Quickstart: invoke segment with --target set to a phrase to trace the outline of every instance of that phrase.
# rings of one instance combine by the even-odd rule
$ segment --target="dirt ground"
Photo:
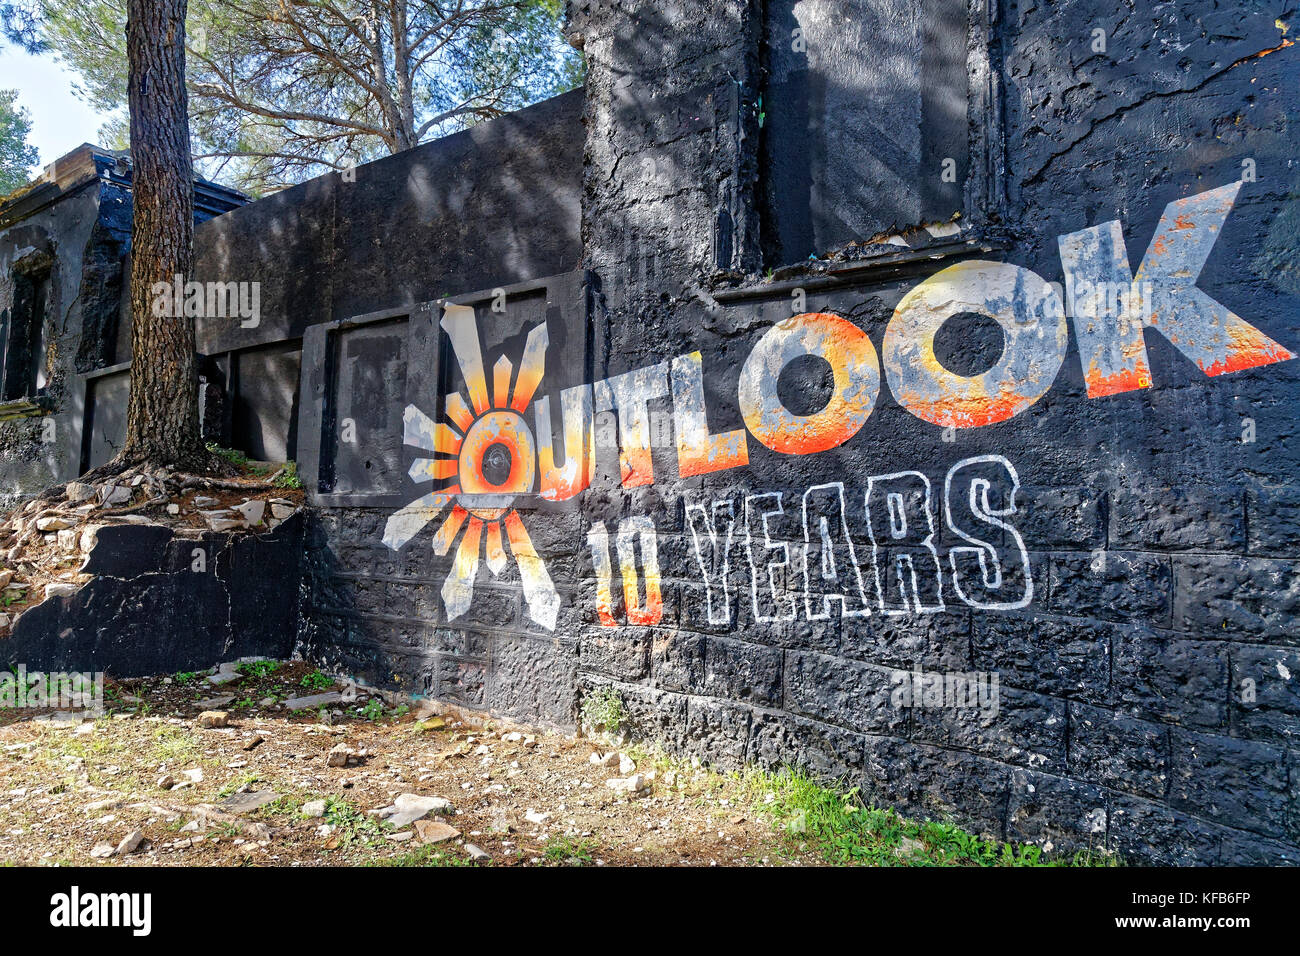
[[[612,750],[595,743],[450,710],[415,712],[373,695],[290,713],[284,700],[340,689],[307,663],[244,664],[239,678],[213,687],[206,672],[111,683],[104,697],[108,713],[94,720],[48,710],[0,711],[0,861],[8,865],[507,865],[785,865],[818,862],[812,853],[762,815],[762,796],[738,779],[627,750],[601,766],[591,760]],[[396,827],[373,812],[402,802],[401,795],[446,798],[451,808]],[[229,716],[226,727],[204,727],[198,717],[220,695],[233,698],[217,705]],[[648,787],[636,796],[612,788],[608,780],[641,773]]]

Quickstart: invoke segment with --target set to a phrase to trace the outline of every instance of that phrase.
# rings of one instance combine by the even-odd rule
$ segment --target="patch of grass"
[[[236,669],[244,675],[259,679],[268,677],[276,672],[281,666],[281,662],[272,660],[240,662]]]
[[[255,774],[246,774],[225,784],[218,792],[219,797],[228,797],[234,794],[245,786],[251,786],[259,781],[260,777]]]
[[[322,691],[334,685],[334,680],[318,669],[303,676],[300,681],[300,686],[313,691]]]
[[[431,845],[423,845],[396,856],[369,861],[364,865],[376,867],[473,867],[477,864],[468,858],[455,855],[444,849]]]
[[[304,797],[297,795],[284,795],[258,808],[253,812],[255,816],[271,817],[283,815],[288,815],[296,817],[300,816],[302,807],[307,801]]]
[[[559,865],[581,866],[591,864],[593,860],[593,852],[596,846],[588,840],[584,839],[573,840],[567,837],[557,837],[549,841],[544,849],[543,857],[547,862]]]
[[[298,475],[297,470],[296,462],[292,461],[287,461],[284,466],[283,472],[274,480],[273,485],[278,488],[293,490],[298,490],[303,487],[302,483]]]
[[[1069,858],[1047,858],[1039,847],[984,840],[948,822],[918,822],[906,820],[894,811],[866,806],[855,788],[841,794],[822,785],[803,772],[787,769],[774,773],[751,770],[741,780],[758,813],[765,816],[791,840],[812,849],[830,863],[849,864],[925,866],[948,865],[975,866],[1121,866],[1117,857],[1092,851],[1082,851]]]
[[[335,797],[327,798],[325,818],[323,822],[335,827],[334,835],[337,839],[337,848],[347,848],[358,845],[374,847],[382,844],[384,835],[391,828],[360,811],[346,800]]]
[[[196,756],[199,751],[199,746],[192,734],[172,726],[161,726],[154,733],[153,760],[158,763],[187,760]]]
[[[241,470],[247,470],[250,465],[250,461],[245,453],[236,449],[223,447],[213,442],[208,442],[205,447],[209,452],[225,460]]]
[[[602,687],[594,690],[585,697],[582,704],[582,720],[587,724],[597,728],[602,728],[608,732],[616,734],[627,716],[625,707],[617,690],[612,687]]]
[[[176,683],[182,686],[188,685],[194,682],[201,676],[201,672],[177,672],[173,678]]]

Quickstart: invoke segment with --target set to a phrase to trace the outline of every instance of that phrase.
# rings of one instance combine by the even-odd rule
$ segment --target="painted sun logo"
[[[511,360],[503,354],[493,368],[490,392],[473,308],[448,304],[440,323],[454,349],[468,393],[453,392],[445,398],[446,422],[435,422],[412,404],[404,413],[404,442],[429,454],[414,461],[408,473],[414,483],[442,482],[446,483],[396,512],[386,524],[383,542],[394,551],[408,544],[428,523],[443,518],[432,540],[435,553],[444,557],[460,539],[441,594],[449,621],[457,619],[470,608],[481,558],[495,577],[508,566],[506,541],[517,565],[531,618],[551,631],[555,629],[560,598],[517,510],[513,507],[516,496],[533,492],[537,476],[537,454],[534,436],[523,416],[543,378],[548,335],[545,322],[528,333],[517,377]]]

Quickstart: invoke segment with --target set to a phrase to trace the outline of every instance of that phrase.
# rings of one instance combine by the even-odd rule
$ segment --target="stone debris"
[[[392,806],[380,808],[373,813],[398,828],[405,827],[430,814],[443,815],[450,814],[453,809],[451,802],[442,797],[417,795],[408,793],[399,795]]]
[[[123,805],[124,801],[120,798],[108,798],[88,804],[83,809],[85,813],[90,814],[100,813],[106,810],[116,809]]]
[[[79,586],[75,584],[64,582],[56,582],[45,585],[44,594],[47,599],[51,598],[71,596],[77,592]]]
[[[354,749],[346,744],[340,743],[332,747],[328,754],[327,761],[327,767],[340,767],[357,766],[366,760],[370,755],[366,748]]]
[[[141,830],[137,829],[127,835],[117,846],[113,852],[113,855],[120,856],[128,855],[137,851],[144,841],[144,835]]]
[[[634,773],[636,769],[636,764],[634,760],[625,754],[621,753],[618,756],[619,775],[627,777]]]
[[[925,845],[919,841],[908,837],[903,837],[898,846],[894,848],[894,854],[900,858],[905,858],[916,853],[924,854],[927,851]]]
[[[231,694],[227,694],[204,699],[196,702],[195,706],[204,710],[216,710],[221,708],[235,700],[235,695]]]
[[[87,501],[96,495],[96,488],[91,484],[74,481],[68,483],[65,487],[65,497],[70,503],[77,504]]]
[[[607,780],[607,786],[617,792],[624,792],[634,796],[648,792],[650,788],[650,783],[646,776],[638,772],[626,778],[615,778]]]
[[[744,805],[723,803],[725,814],[697,808],[694,798],[659,785],[668,775],[651,773],[649,761],[636,758],[646,769],[619,775],[622,753],[551,733],[515,731],[484,714],[465,711],[441,716],[438,731],[416,727],[410,716],[397,723],[345,720],[333,725],[314,723],[315,711],[294,720],[286,710],[263,713],[255,705],[229,712],[231,726],[199,730],[209,719],[191,704],[197,681],[159,676],[149,684],[172,703],[171,711],[153,708],[153,690],[137,691],[151,706],[128,716],[126,730],[143,748],[133,761],[114,755],[122,767],[94,765],[85,757],[57,763],[56,778],[70,780],[64,805],[77,817],[70,840],[84,863],[187,865],[287,864],[311,859],[346,864],[373,859],[397,859],[417,846],[481,864],[545,864],[552,860],[550,837],[589,842],[590,853],[606,862],[634,862],[643,842],[647,861],[671,863],[674,842],[683,842],[682,862],[736,861],[745,849]],[[295,663],[283,675],[278,693],[292,692],[311,665]],[[372,754],[363,765],[326,769],[331,751],[347,759],[367,750]],[[46,810],[46,789],[24,777],[25,801]],[[149,842],[118,855],[122,835],[138,829]],[[364,829],[365,840],[356,840],[357,812],[382,823],[382,830]],[[0,756],[15,771],[28,761],[3,741]],[[99,737],[118,733],[116,720],[95,722]],[[0,784],[0,809],[14,800]],[[155,749],[157,741],[175,742],[176,751]],[[602,864],[581,854],[570,863]],[[490,764],[472,754],[485,745]],[[53,805],[44,819],[58,819],[61,809]],[[217,674],[234,670],[237,662],[216,667]],[[13,852],[0,831],[0,849]],[[265,736],[255,754],[245,749]]]
[[[108,508],[124,504],[132,499],[133,493],[131,487],[106,484],[99,489],[99,499],[102,507]]]
[[[204,517],[211,530],[215,532],[223,532],[232,530],[242,527],[242,522],[236,519],[228,517],[223,517],[214,513],[205,513]]]
[[[265,823],[245,821],[235,814],[229,813],[216,806],[208,804],[199,804],[193,807],[194,817],[191,821],[181,828],[182,832],[191,832],[215,826],[237,831],[254,840],[269,840],[273,834]]]
[[[296,711],[306,709],[314,709],[331,705],[342,701],[341,692],[331,691],[319,694],[289,699],[284,702],[284,706],[291,711]]]
[[[259,499],[245,501],[239,505],[235,506],[233,510],[240,514],[244,523],[249,526],[256,526],[262,523],[266,508],[266,501]]]
[[[237,792],[227,797],[215,805],[220,811],[233,813],[246,813],[266,805],[279,799],[281,795],[270,790]]]
[[[420,819],[413,822],[414,829],[419,842],[426,844],[434,844],[457,838],[461,835],[459,830],[442,821]]]
[[[196,725],[200,728],[204,729],[223,728],[229,726],[229,713],[219,710],[208,710],[199,714],[196,720]]]

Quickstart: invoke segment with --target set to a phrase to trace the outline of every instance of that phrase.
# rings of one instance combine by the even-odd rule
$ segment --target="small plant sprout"
[[[602,731],[613,735],[617,735],[627,715],[620,694],[612,687],[603,687],[594,690],[585,697],[582,704],[582,715],[583,723],[598,732]]]

